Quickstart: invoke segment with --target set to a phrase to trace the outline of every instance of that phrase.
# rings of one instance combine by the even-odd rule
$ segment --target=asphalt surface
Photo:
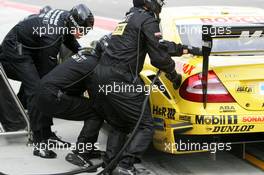
[[[200,174],[222,174],[220,175],[228,174],[263,174],[263,172],[231,154],[228,152],[222,152],[217,155],[217,160],[213,161],[209,153],[203,153],[187,155],[172,155],[159,152],[154,149],[150,149],[143,158],[143,165],[157,175]],[[19,174],[27,174],[28,170],[31,170],[30,174],[48,173],[61,172],[67,170],[75,167],[64,161],[65,152],[59,152],[59,158],[56,160],[43,160],[32,156],[31,148],[23,146],[25,142],[25,138],[8,138],[0,141],[1,150],[0,148],[0,170],[7,170],[3,172],[18,172],[13,166],[17,168],[22,168]],[[132,4],[128,1],[124,0],[98,0],[94,1],[90,0],[28,0],[15,0],[18,2],[40,6],[50,5],[54,8],[69,9],[76,4],[83,3],[88,4],[96,16],[100,16],[117,19],[121,19]],[[244,6],[264,7],[263,0],[193,0],[167,0],[167,6],[188,6],[211,5]],[[80,123],[71,123],[71,125],[66,121],[56,120],[55,123],[56,129],[61,136],[66,140],[74,142],[78,133],[79,132],[71,132],[81,127]],[[9,19],[1,18],[2,24],[0,30],[0,39],[2,39],[7,28],[10,28],[13,23]],[[105,137],[100,139],[100,144],[105,145]],[[23,12],[16,12],[15,16],[23,16]],[[10,154],[13,152],[18,152],[15,154]],[[104,132],[102,135],[105,136]]]
[[[127,10],[132,6],[132,0],[77,0],[37,0],[15,0],[13,1],[20,2],[30,4],[38,5],[41,6],[50,5],[55,8],[69,9],[76,4],[82,3],[86,4],[91,8],[95,15],[100,16],[108,17],[117,19],[121,19],[124,15]],[[259,7],[264,8],[264,1],[262,0],[165,0],[166,4],[166,6],[193,6],[208,5],[241,6],[247,6]]]

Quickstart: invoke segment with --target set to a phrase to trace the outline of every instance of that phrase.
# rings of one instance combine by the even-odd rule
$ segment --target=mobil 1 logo
[[[204,115],[197,115],[195,120],[196,124],[200,124],[204,125],[202,124],[209,125],[221,125],[232,124],[236,124],[238,123],[238,119],[237,115],[214,115],[210,116]]]

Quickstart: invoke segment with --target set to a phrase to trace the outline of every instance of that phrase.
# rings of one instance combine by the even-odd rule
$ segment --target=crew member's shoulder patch
[[[124,32],[127,25],[127,23],[119,23],[112,34],[113,35],[123,35]]]
[[[160,40],[161,38],[162,40],[163,36],[161,32],[158,32],[154,33],[155,37]]]
[[[87,57],[83,56],[85,55],[76,54],[72,56],[72,59],[79,63],[83,61],[87,60]]]

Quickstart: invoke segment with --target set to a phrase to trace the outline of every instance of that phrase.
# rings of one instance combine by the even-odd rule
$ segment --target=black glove
[[[108,45],[108,43],[111,37],[111,35],[106,35],[104,36],[97,41],[93,41],[91,44],[91,45],[94,49],[98,57],[101,57],[102,54],[105,50]]]
[[[92,52],[94,52],[94,48],[90,47],[82,47],[78,49],[78,54],[81,55],[92,55]]]
[[[175,90],[179,89],[180,86],[182,82],[182,78],[181,74],[179,74],[175,71],[174,71],[170,73],[166,73],[165,75],[173,84],[173,86]]]
[[[183,51],[184,49],[183,45],[174,43],[174,42],[169,41],[165,40],[162,40],[160,41],[161,47],[165,48],[170,56],[181,56],[183,55]]]
[[[203,56],[202,49],[203,48],[188,46],[183,46],[185,50],[186,49],[187,49],[189,54],[195,55],[198,56]]]
[[[91,56],[95,58],[100,58],[100,57],[97,53],[95,49],[91,47],[85,47],[83,48],[79,48],[79,50],[77,54],[80,56],[84,56],[83,57],[87,56]]]

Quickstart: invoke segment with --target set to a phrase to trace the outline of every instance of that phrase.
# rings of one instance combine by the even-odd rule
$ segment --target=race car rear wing
[[[207,97],[208,79],[209,59],[213,46],[213,39],[234,38],[246,37],[250,38],[252,36],[264,37],[264,24],[254,24],[256,25],[248,26],[231,26],[225,27],[221,26],[203,25],[202,28],[202,37],[203,43],[202,47],[203,57],[202,80],[203,96],[203,106],[205,110],[207,106]]]

